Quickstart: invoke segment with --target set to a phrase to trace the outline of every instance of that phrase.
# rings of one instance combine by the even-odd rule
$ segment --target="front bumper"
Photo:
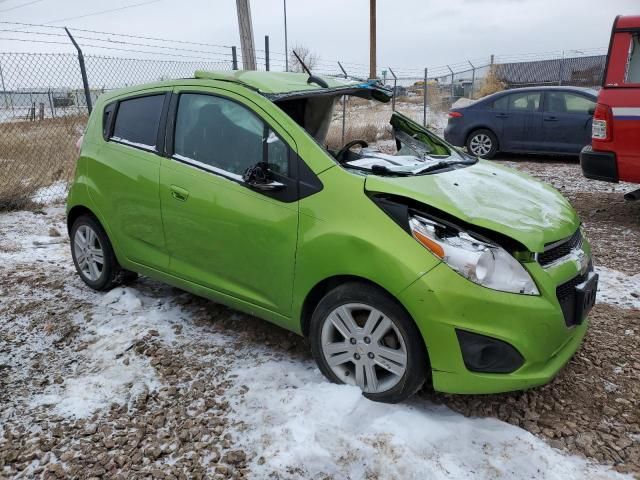
[[[594,151],[590,145],[583,148],[580,154],[580,162],[583,174],[586,178],[617,183],[619,180],[616,157],[615,153],[603,151]]]
[[[423,276],[401,293],[400,299],[416,321],[427,346],[431,364],[434,389],[442,392],[466,394],[496,393],[525,389],[548,383],[571,358],[580,345],[587,329],[588,319],[584,319],[579,325],[567,326],[556,293],[556,286],[579,274],[579,266],[572,262],[568,262],[546,270],[536,263],[526,264],[542,294],[538,296],[528,296],[495,291],[475,284],[463,278],[444,264],[439,265]],[[524,358],[524,363],[512,373],[484,373],[471,371],[466,367],[456,333],[457,329],[491,337],[512,345]]]

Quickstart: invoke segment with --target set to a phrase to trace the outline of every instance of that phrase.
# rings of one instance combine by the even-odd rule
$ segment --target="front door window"
[[[179,158],[192,160],[237,180],[241,180],[247,169],[263,161],[268,162],[273,171],[285,176],[289,174],[289,147],[257,116],[247,108],[232,100],[212,95],[184,93],[180,97],[176,121],[174,143],[174,155]]]

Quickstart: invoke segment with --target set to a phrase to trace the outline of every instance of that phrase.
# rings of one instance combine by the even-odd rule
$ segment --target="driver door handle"
[[[184,202],[188,199],[189,195],[189,193],[187,190],[175,185],[171,185],[170,188],[171,195],[174,199],[179,201]]]

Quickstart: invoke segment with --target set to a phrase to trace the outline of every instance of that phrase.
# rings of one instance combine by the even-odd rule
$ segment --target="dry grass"
[[[474,98],[481,98],[488,95],[501,91],[505,89],[505,84],[498,78],[496,68],[492,66],[483,81],[479,89]]]
[[[32,122],[27,121],[0,123],[0,210],[30,207],[34,195],[39,189],[60,181],[67,182],[72,178],[75,166],[76,152],[75,144],[83,129],[87,119],[86,115],[77,115]]]
[[[449,91],[444,92],[437,83],[429,83],[427,89],[427,104],[431,112],[441,112],[449,109]],[[396,102],[398,103],[418,105],[423,105],[424,99],[424,93],[421,85],[416,91],[417,95],[407,96],[403,96],[397,97]]]
[[[371,101],[355,97],[351,97],[348,101],[346,110],[347,114],[345,124],[345,137],[343,142],[342,137],[342,102],[336,110],[325,142],[330,149],[340,149],[344,144],[357,139],[361,139],[371,143],[380,140],[393,138],[389,123],[391,115],[391,104],[382,104],[376,101]]]
[[[421,93],[420,95],[402,96],[397,97],[396,101],[398,102],[405,103],[417,104],[422,105],[424,100],[423,94]],[[429,92],[426,93],[429,94]]]

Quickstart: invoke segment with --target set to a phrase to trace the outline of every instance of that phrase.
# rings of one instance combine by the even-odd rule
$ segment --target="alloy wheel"
[[[491,151],[492,147],[492,140],[488,135],[481,133],[473,136],[469,144],[471,152],[472,153],[477,156],[482,156],[487,155]]]
[[[91,281],[97,281],[102,274],[104,267],[104,252],[96,233],[89,225],[81,225],[76,231],[73,239],[74,245],[73,245],[75,257],[79,269],[86,278]]]
[[[394,321],[376,308],[360,303],[350,303],[338,307],[327,316],[322,327],[321,338],[322,353],[330,369],[344,383],[357,386],[367,393],[378,393],[388,391],[397,385],[406,373],[408,359],[407,350],[404,340]]]

